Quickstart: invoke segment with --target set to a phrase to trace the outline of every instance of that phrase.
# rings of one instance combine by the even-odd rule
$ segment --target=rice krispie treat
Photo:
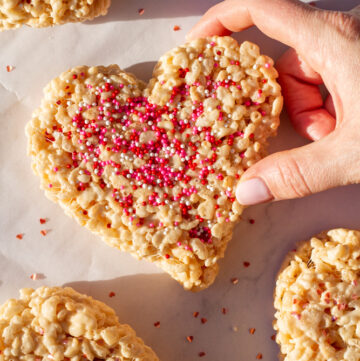
[[[125,324],[120,324],[114,311],[105,304],[90,297],[79,293],[70,288],[51,287],[41,287],[36,290],[23,288],[20,292],[20,299],[10,299],[0,307],[0,361],[38,361],[42,360],[69,361],[103,360],[118,361],[160,361],[154,352],[137,336],[132,328]]]
[[[275,296],[276,320],[274,324],[277,334],[276,341],[280,344],[282,357],[286,361],[355,361],[360,360],[360,244],[360,232],[346,229],[336,229],[321,234],[300,245],[298,249],[289,255],[279,276],[276,285]]]
[[[33,27],[44,27],[72,22],[79,22],[92,19],[98,16],[106,14],[112,0],[23,0],[0,0],[0,31],[13,28],[17,28],[24,24]]]
[[[188,289],[200,289],[210,286],[218,271],[217,262],[222,256],[243,208],[235,199],[236,184],[245,170],[263,156],[267,137],[275,134],[282,105],[280,87],[276,81],[277,73],[270,58],[260,54],[258,46],[245,41],[240,47],[232,37],[213,37],[193,41],[170,51],[160,58],[148,86],[115,65],[93,67],[81,66],[67,71],[51,82],[45,89],[41,107],[35,111],[27,129],[33,170],[41,179],[41,186],[49,198],[61,205],[67,214],[104,239],[111,246],[156,263]]]

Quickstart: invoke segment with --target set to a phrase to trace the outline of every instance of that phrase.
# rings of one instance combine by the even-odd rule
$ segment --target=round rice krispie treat
[[[10,299],[0,307],[0,361],[31,361],[50,360],[61,361],[65,360],[72,361],[100,360],[119,361],[158,361],[156,354],[137,337],[133,329],[125,324],[120,324],[114,311],[105,304],[90,297],[79,293],[68,287],[64,288],[56,287],[41,287],[36,290],[23,288],[20,292],[20,299]]]
[[[214,37],[193,41],[170,51],[161,58],[148,85],[114,65],[107,67],[77,67],[62,74],[46,87],[41,107],[35,111],[27,129],[33,170],[41,179],[41,185],[48,197],[62,206],[64,210],[81,224],[102,237],[111,246],[156,263],[188,289],[203,289],[213,282],[218,270],[217,262],[223,255],[243,208],[235,199],[236,184],[245,170],[263,156],[267,137],[275,134],[282,105],[280,87],[276,81],[277,73],[270,58],[260,54],[257,46],[246,41],[240,46],[232,37]]]
[[[360,359],[360,232],[346,229],[336,229],[321,234],[300,245],[298,249],[289,255],[279,276],[276,284],[275,297],[276,319],[274,326],[278,333],[276,339],[281,348],[281,357],[286,361],[356,361]]]
[[[44,27],[73,22],[79,22],[92,19],[98,16],[106,14],[112,0],[71,0],[67,1],[61,0],[0,0],[0,31],[13,28],[17,28],[24,24],[33,27]]]

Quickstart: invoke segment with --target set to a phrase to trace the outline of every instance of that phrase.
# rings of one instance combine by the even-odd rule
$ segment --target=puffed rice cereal
[[[36,110],[27,128],[33,170],[41,179],[41,185],[48,197],[62,206],[66,213],[95,233],[100,235],[111,246],[156,263],[188,289],[196,290],[208,287],[213,282],[218,270],[217,260],[222,257],[243,208],[235,199],[235,186],[243,172],[263,156],[267,138],[275,134],[282,105],[280,87],[276,81],[277,73],[270,58],[259,53],[259,47],[246,41],[240,47],[232,37],[212,37],[193,41],[170,51],[161,58],[148,85],[138,80],[132,75],[121,71],[117,65],[92,67],[81,66],[67,71],[51,82],[45,89],[41,107]]]
[[[360,232],[346,229],[336,229],[321,234],[300,245],[296,251],[290,253],[286,260],[276,283],[275,297],[276,319],[274,325],[277,332],[276,342],[280,344],[282,356],[280,357],[286,361],[356,361],[360,360],[360,242]]]
[[[61,0],[0,0],[0,31],[13,28],[17,28],[24,24],[33,27],[44,27],[73,22],[79,22],[92,19],[98,16],[106,14],[112,0],[71,0],[67,1]]]
[[[20,299],[10,299],[0,307],[0,361],[31,361],[50,360],[61,361],[65,360],[72,361],[100,360],[117,361],[160,361],[154,352],[137,336],[132,328],[125,324],[120,324],[114,311],[105,304],[90,297],[79,293],[68,287],[64,288],[56,287],[41,287],[36,290],[23,288],[20,292]]]

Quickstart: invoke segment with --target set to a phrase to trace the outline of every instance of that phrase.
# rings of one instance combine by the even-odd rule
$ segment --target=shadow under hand
[[[125,21],[141,20],[145,19],[164,18],[183,17],[201,15],[207,11],[210,7],[218,2],[217,0],[184,0],[180,1],[158,0],[113,0],[107,15],[96,19],[90,22],[85,23],[89,25],[99,24],[108,22]],[[144,10],[143,15],[139,15],[139,8]]]
[[[144,81],[144,82],[148,82],[151,79],[154,68],[157,63],[158,62],[152,61],[148,61],[150,62],[146,62],[138,63],[124,69],[124,71],[134,74],[137,78]]]

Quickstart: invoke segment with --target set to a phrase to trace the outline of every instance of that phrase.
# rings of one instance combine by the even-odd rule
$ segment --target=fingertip
[[[236,190],[236,197],[239,203],[243,205],[253,205],[266,202],[272,200],[273,197],[269,189],[265,183],[261,178],[252,178],[239,183]]]

